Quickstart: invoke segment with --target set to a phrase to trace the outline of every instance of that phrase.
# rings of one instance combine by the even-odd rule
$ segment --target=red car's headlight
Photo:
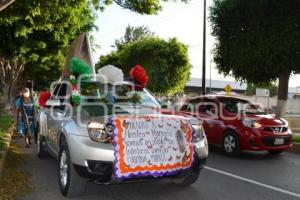
[[[244,126],[250,128],[259,128],[263,126],[255,120],[249,118],[245,118],[241,120]]]

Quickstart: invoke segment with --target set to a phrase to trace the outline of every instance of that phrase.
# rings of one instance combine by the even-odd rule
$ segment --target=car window
[[[220,100],[223,105],[225,110],[230,113],[238,113],[255,114],[265,114],[265,112],[261,109],[256,106],[250,102],[246,100],[241,99],[229,98],[221,98]]]
[[[68,84],[66,83],[60,83],[56,85],[53,92],[53,96],[55,99],[59,99],[62,104],[68,99]],[[63,110],[65,109],[65,105],[61,105],[59,106],[55,106],[54,108],[56,109]]]
[[[198,109],[200,113],[209,114],[209,115],[213,115],[217,114],[217,105],[214,100],[210,99],[204,99],[200,105],[199,105]]]
[[[61,84],[56,84],[53,91],[53,95],[55,98],[58,94],[59,90],[61,86]]]

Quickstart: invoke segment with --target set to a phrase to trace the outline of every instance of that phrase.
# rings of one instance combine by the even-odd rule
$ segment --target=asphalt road
[[[185,188],[180,187],[172,184],[166,180],[162,181],[105,186],[88,183],[86,192],[80,199],[127,200],[150,200],[154,199],[158,200],[162,199],[183,200],[245,200],[262,200],[285,200],[300,199],[300,155],[289,153],[284,153],[278,156],[272,156],[266,153],[244,153],[241,157],[237,158],[229,157],[223,154],[219,149],[212,148],[208,159],[207,168],[203,170],[199,180],[192,186]],[[32,178],[30,181],[34,189],[33,192],[23,197],[24,200],[45,200],[66,199],[60,194],[57,182],[57,170],[58,164],[56,160],[52,158],[45,160],[39,160],[35,153],[35,147],[29,149],[24,149],[28,155],[28,159],[25,165],[20,167],[31,172]]]

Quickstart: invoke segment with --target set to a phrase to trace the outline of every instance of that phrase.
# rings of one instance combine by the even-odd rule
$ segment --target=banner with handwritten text
[[[115,174],[119,179],[134,177],[153,176],[155,177],[174,174],[178,171],[191,167],[193,160],[192,131],[191,125],[184,119],[170,116],[143,116],[141,117],[116,117],[111,119],[114,129],[114,139],[115,161],[114,166],[115,170]]]

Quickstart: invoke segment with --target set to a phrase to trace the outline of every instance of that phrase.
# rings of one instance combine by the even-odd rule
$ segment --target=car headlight
[[[263,126],[255,120],[249,118],[245,118],[241,120],[244,126],[250,128],[259,128]]]
[[[106,132],[106,126],[104,124],[97,122],[89,122],[87,126],[88,131],[90,139],[96,142],[105,142],[109,140],[111,138],[108,132],[107,130]]]
[[[193,132],[194,134],[193,133],[193,137],[192,141],[194,142],[197,142],[203,139],[205,136],[204,130],[202,125],[200,124],[196,125],[192,125]]]

